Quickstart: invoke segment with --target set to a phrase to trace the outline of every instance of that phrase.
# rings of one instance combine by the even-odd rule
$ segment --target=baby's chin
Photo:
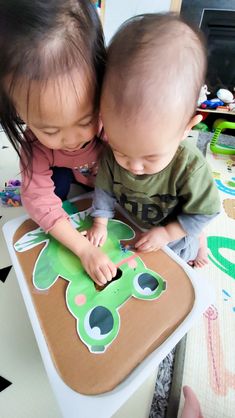
[[[150,170],[138,171],[126,170],[128,171],[133,175],[137,176],[146,175],[153,175],[158,173],[158,171],[156,170]]]

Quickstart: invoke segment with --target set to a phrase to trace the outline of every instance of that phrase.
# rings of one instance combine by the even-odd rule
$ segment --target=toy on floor
[[[191,129],[196,130],[198,130],[204,132],[209,132],[209,128],[206,123],[202,122],[200,122]]]
[[[229,155],[235,155],[235,139],[234,142],[234,146],[221,144],[218,143],[219,137],[222,131],[226,129],[235,129],[235,122],[222,121],[217,124],[217,125],[213,136],[210,143],[210,148],[213,153],[217,153]]]
[[[21,183],[20,180],[9,180],[5,185],[4,189],[0,192],[0,196],[1,202],[3,206],[13,207],[17,207],[22,205],[21,201],[20,190]]]

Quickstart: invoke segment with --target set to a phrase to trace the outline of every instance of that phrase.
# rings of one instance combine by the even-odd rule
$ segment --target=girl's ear
[[[188,135],[190,130],[196,125],[201,122],[203,118],[202,115],[198,114],[199,115],[196,115],[191,119],[186,128],[184,132],[184,134],[182,140],[186,138]]]

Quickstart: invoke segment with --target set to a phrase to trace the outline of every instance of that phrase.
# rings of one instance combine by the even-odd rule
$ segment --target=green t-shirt
[[[137,222],[142,227],[148,228],[154,225],[165,225],[174,220],[180,215],[184,214],[189,215],[213,215],[219,212],[220,208],[220,203],[217,189],[210,170],[201,152],[187,140],[180,144],[174,157],[170,163],[161,171],[155,174],[149,175],[133,175],[125,169],[118,165],[111,150],[108,146],[100,162],[98,174],[96,180],[96,187],[115,197],[118,202]]]

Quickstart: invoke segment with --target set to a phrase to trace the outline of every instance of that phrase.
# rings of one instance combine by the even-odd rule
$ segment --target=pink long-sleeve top
[[[52,174],[52,167],[66,167],[72,169],[75,179],[82,184],[93,187],[97,168],[97,163],[102,152],[104,144],[100,139],[96,138],[91,141],[83,148],[73,152],[58,150],[52,150],[44,146],[34,137],[32,145],[33,152],[32,159],[32,174],[28,173],[22,169],[22,184],[21,195],[23,204],[30,217],[47,232],[48,232],[55,226],[56,222],[64,218],[68,218],[67,213],[63,210],[61,199],[54,194],[54,184],[51,178]]]

